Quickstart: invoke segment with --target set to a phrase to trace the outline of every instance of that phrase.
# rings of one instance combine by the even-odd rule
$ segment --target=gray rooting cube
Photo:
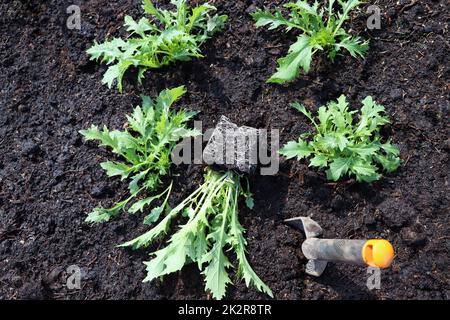
[[[257,155],[258,129],[245,126],[240,127],[233,123],[226,116],[221,116],[203,152],[203,160],[206,164],[215,166],[229,170],[235,170],[244,173],[251,173],[256,169],[257,163]]]

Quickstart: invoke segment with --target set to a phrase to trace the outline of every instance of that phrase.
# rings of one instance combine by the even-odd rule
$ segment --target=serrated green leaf
[[[344,151],[344,149],[348,146],[349,142],[349,141],[346,136],[342,133],[337,133],[336,135],[336,139],[338,147],[340,151]]]
[[[84,136],[86,140],[99,140],[101,143],[101,145],[108,146],[114,149],[118,149],[118,142],[114,137],[110,135],[108,130],[105,125],[103,128],[103,131],[100,131],[97,126],[93,125],[92,125],[90,129],[84,130],[80,130],[80,133]]]
[[[144,136],[146,135],[147,121],[147,120],[140,106],[137,106],[134,110],[132,114],[132,116],[127,116],[127,120],[129,125],[134,131],[139,133],[140,135]]]
[[[282,83],[294,80],[298,75],[300,70],[298,69],[303,68],[304,72],[307,73],[309,72],[312,56],[312,51],[315,47],[309,44],[310,38],[303,35],[298,38],[297,42],[292,45],[289,49],[289,53],[286,57],[278,59],[278,63],[277,72],[270,77],[266,82],[273,83]]]
[[[371,96],[367,96],[366,98],[362,100],[363,107],[361,109],[361,113],[362,117],[371,118],[376,118],[380,117],[380,114],[386,110],[383,106],[376,103]]]
[[[143,282],[147,282],[171,273],[181,270],[185,264],[188,251],[188,238],[182,238],[181,241],[183,242],[173,242],[166,247],[153,253],[155,256],[153,259],[147,262],[143,262],[147,265],[147,275]]]
[[[279,154],[289,159],[297,156],[297,160],[301,160],[301,159],[309,156],[313,151],[313,149],[309,146],[307,142],[300,139],[299,140],[298,142],[289,141],[282,149],[279,150]]]
[[[193,250],[193,254],[194,254],[191,258],[192,260],[197,262],[198,267],[201,271],[203,268],[203,259],[206,254],[208,250],[208,242],[206,239],[205,230],[206,232],[206,226],[202,224],[198,228],[195,233],[195,237],[193,242],[192,244]]]
[[[128,32],[135,33],[141,36],[141,37],[145,37],[145,32],[153,29],[154,27],[150,23],[148,19],[144,17],[142,18],[137,22],[130,16],[126,15],[124,19],[125,21],[124,26],[126,26]]]
[[[271,30],[275,29],[281,26],[285,26],[287,31],[297,27],[296,25],[284,17],[280,11],[277,11],[273,14],[266,10],[257,9],[255,13],[251,13],[251,15],[256,22],[256,27],[270,26],[267,29]]]
[[[203,4],[201,5],[196,7],[192,9],[192,13],[188,20],[187,30],[189,31],[191,30],[195,27],[201,26],[201,22],[203,19],[205,15],[211,7],[209,4]]]
[[[133,176],[131,181],[129,184],[129,190],[131,194],[134,194],[138,192],[140,188],[139,185],[138,185],[141,180],[144,179],[148,172],[148,170],[141,172]]]
[[[205,275],[205,288],[210,291],[215,299],[222,299],[225,295],[227,284],[231,283],[231,280],[226,269],[232,266],[228,259],[223,252],[223,248],[227,242],[227,235],[226,233],[229,211],[224,211],[216,216],[216,224],[213,228],[211,233],[205,239],[213,241],[212,249],[200,260],[208,265],[206,267],[202,273]]]
[[[352,170],[358,175],[370,176],[375,174],[376,172],[376,168],[369,163],[361,160],[357,160],[359,161],[354,161],[351,165],[351,170]]]
[[[97,223],[109,221],[109,219],[113,216],[117,215],[117,214],[120,210],[121,209],[116,209],[112,210],[99,207],[100,208],[96,208],[91,212],[90,212],[85,220],[85,222],[90,223]]]
[[[331,119],[332,115],[332,113],[330,109],[324,106],[321,106],[318,110],[318,116],[319,124],[319,128],[322,133],[325,133],[328,129],[329,120]]]
[[[240,276],[244,279],[245,282],[247,287],[253,286],[259,291],[263,292],[267,294],[271,297],[274,298],[273,293],[271,289],[261,280],[251,267],[244,253],[239,258],[240,263],[238,272]]]
[[[348,170],[352,160],[349,158],[336,158],[330,163],[329,168],[327,171],[327,178],[331,180],[336,181],[347,173]]]
[[[347,113],[345,112],[346,108],[346,104],[345,100],[340,102],[339,101],[337,105],[331,105],[331,114],[333,122],[333,124],[336,128],[337,133],[338,132],[345,133],[347,128],[348,123],[347,122],[347,116],[346,118]]]
[[[133,65],[133,62],[128,60],[121,60],[121,61],[114,65],[109,67],[105,73],[103,77],[102,82],[103,84],[107,84],[108,88],[111,88],[113,83],[116,81],[119,92],[122,92],[122,80],[125,73],[128,68],[132,65]]]
[[[109,208],[98,207],[94,209],[91,213],[89,213],[87,219],[86,217],[85,222],[92,223],[106,222],[110,220],[110,218],[111,218],[118,215],[122,211],[123,211],[125,207],[128,203],[134,196],[133,195],[128,198],[115,204],[113,207]]]
[[[337,149],[339,146],[339,142],[336,134],[332,133],[328,134],[325,134],[321,140],[318,140],[322,142],[324,149],[329,150]]]
[[[102,168],[106,171],[106,174],[110,177],[117,176],[121,176],[122,180],[126,178],[127,178],[130,173],[130,167],[122,163],[109,161],[105,161],[107,162],[103,162],[100,164]]]
[[[153,196],[142,199],[134,203],[128,210],[128,212],[132,213],[132,214],[143,211],[144,207],[149,206],[151,203],[160,198],[160,195],[156,195],[158,196]]]
[[[167,89],[162,91],[159,95],[156,101],[156,105],[158,109],[159,108],[163,110],[167,109],[176,101],[187,92],[184,86],[180,86],[171,89]]]
[[[228,240],[232,247],[233,247],[237,257],[239,264],[237,276],[244,279],[247,287],[254,286],[258,290],[267,294],[271,297],[273,297],[273,294],[271,290],[258,276],[253,270],[248,261],[246,255],[246,245],[247,243],[244,237],[244,229],[238,220],[237,212],[233,212],[231,216],[230,223],[229,236]]]
[[[164,210],[164,208],[163,206],[160,206],[153,208],[150,213],[146,216],[145,217],[143,222],[145,225],[149,225],[152,224],[158,220],[161,214]]]
[[[111,88],[114,81],[120,77],[121,77],[121,71],[118,63],[117,65],[110,66],[105,73],[102,80],[102,83],[107,84],[108,88]]]
[[[328,157],[324,155],[318,154],[317,154],[311,159],[310,164],[310,166],[321,167],[319,168],[326,167],[328,163]]]
[[[377,172],[376,174],[376,168],[368,162],[366,162],[362,160],[356,160],[358,161],[354,161],[351,165],[351,171],[355,173],[358,182],[359,181],[368,182],[372,182],[377,180],[381,177],[380,176]]]
[[[392,154],[394,156],[399,156],[400,152],[399,148],[397,146],[393,145],[390,143],[383,143],[385,144],[381,144],[381,148],[388,154]]]
[[[297,102],[295,102],[291,104],[291,108],[292,107],[300,112],[306,116],[316,127],[317,129],[317,125],[313,118],[311,113],[307,110],[305,106]]]
[[[177,128],[170,132],[169,141],[177,141],[183,138],[192,137],[196,137],[202,134],[201,133],[198,129]]]
[[[208,265],[205,269],[203,273],[201,273],[205,275],[205,288],[210,291],[215,299],[222,299],[225,294],[227,285],[232,282],[231,281],[226,270],[227,267],[232,266],[228,259],[224,254],[221,248],[213,248],[214,253]]]
[[[387,171],[388,172],[392,172],[396,170],[400,165],[401,164],[401,160],[397,157],[396,156],[392,156],[376,155],[375,157],[378,162],[382,165],[383,169]]]
[[[117,246],[120,247],[131,247],[134,249],[136,249],[149,246],[156,238],[167,233],[171,220],[176,216],[178,212],[171,211],[171,213],[165,216],[157,225],[147,232],[136,238]]]
[[[143,4],[142,6],[145,12],[153,16],[157,19],[162,23],[164,24],[167,23],[167,22],[163,14],[161,12],[163,11],[161,11],[154,6],[151,0],[143,0]]]
[[[349,150],[355,153],[364,158],[372,155],[376,153],[380,148],[377,144],[360,144],[360,145],[348,147]]]
[[[344,21],[350,17],[348,15],[350,11],[358,6],[363,3],[363,1],[357,0],[338,0],[339,5],[341,6],[342,10],[340,14],[341,19],[344,19],[341,21]]]
[[[355,37],[347,36],[340,40],[340,42],[336,43],[335,46],[336,52],[337,52],[342,48],[346,49],[352,56],[356,58],[359,57],[364,58],[369,48],[369,42],[367,41],[362,41],[359,37]]]
[[[207,21],[206,28],[207,34],[208,32],[207,38],[211,37],[209,36],[223,30],[224,26],[228,19],[228,16],[224,15],[215,15]],[[204,41],[204,39],[201,40]]]
[[[310,5],[307,1],[303,0],[298,0],[294,3],[288,3],[284,6],[287,8],[294,9],[302,12],[312,16],[318,16],[319,14],[318,10],[319,4],[316,0],[313,5]]]
[[[127,47],[127,43],[120,38],[118,39],[113,39],[110,41],[106,41],[100,45],[96,42],[86,51],[89,56],[90,54],[90,60],[100,60],[108,65],[112,63],[121,59],[123,55],[123,49]]]

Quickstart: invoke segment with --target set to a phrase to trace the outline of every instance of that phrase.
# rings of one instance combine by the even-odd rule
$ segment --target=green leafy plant
[[[359,112],[359,120],[354,124],[354,116],[358,111],[348,111],[348,104],[345,96],[341,95],[337,100],[320,107],[318,111],[317,122],[308,110],[298,102],[291,105],[305,115],[312,123],[316,130],[315,134],[309,133],[302,134],[297,142],[293,141],[288,142],[278,153],[289,159],[295,157],[299,160],[303,158],[311,157],[310,166],[326,168],[327,179],[336,181],[345,175],[356,176],[357,181],[371,182],[380,179],[381,175],[377,172],[379,165],[388,172],[394,171],[400,166],[399,149],[388,140],[385,144],[381,142],[380,128],[390,121],[384,114],[385,110],[383,106],[378,104],[369,96],[362,101],[362,107]]]
[[[129,203],[139,194],[145,191],[150,192],[155,191],[161,183],[161,176],[167,175],[170,165],[170,155],[177,142],[184,137],[195,136],[201,134],[196,130],[187,128],[187,122],[197,113],[184,110],[176,111],[171,110],[172,104],[176,101],[187,91],[182,87],[167,89],[161,92],[155,101],[146,96],[142,96],[142,106],[137,106],[131,115],[127,116],[128,128],[122,131],[116,130],[110,131],[105,125],[102,130],[93,124],[90,129],[79,131],[88,140],[100,140],[100,145],[110,147],[114,153],[120,156],[123,161],[107,161],[100,164],[109,177],[120,176],[122,180],[129,178],[130,180],[128,187],[130,196],[109,208],[97,207],[89,214],[86,221],[94,223],[107,221],[112,217],[117,215],[126,208]],[[167,201],[172,187],[170,184],[162,193],[139,200],[128,208],[128,212],[133,213],[142,212],[146,206],[165,195],[163,204],[153,209],[149,215],[143,220],[147,224],[157,220],[162,212],[168,208]]]
[[[232,171],[221,173],[208,169],[204,177],[204,183],[196,190],[179,204],[167,213],[165,217],[153,228],[149,231],[131,241],[125,243],[121,246],[130,246],[135,249],[150,245],[156,238],[165,234],[168,230],[171,222],[175,217],[182,215],[186,218],[187,222],[181,225],[168,242],[167,246],[152,253],[153,258],[147,262],[147,276],[144,281],[149,281],[180,270],[186,263],[195,262],[205,277],[205,286],[212,294],[214,298],[221,299],[225,294],[227,285],[231,282],[227,269],[231,268],[232,264],[224,253],[224,249],[233,250],[238,262],[238,277],[243,278],[247,286],[253,285],[259,290],[273,296],[269,287],[265,285],[252,269],[246,257],[246,241],[244,237],[244,230],[238,220],[238,199],[241,194],[246,198],[246,204],[251,208],[253,204],[252,196],[247,187],[247,192],[242,189],[239,175]]]
[[[282,58],[278,59],[278,65],[277,72],[270,77],[267,82],[274,83],[282,83],[294,80],[298,75],[301,67],[305,73],[309,72],[313,55],[320,50],[326,52],[331,60],[334,60],[335,56],[341,49],[345,49],[354,57],[358,56],[363,57],[368,49],[368,42],[363,40],[359,37],[349,35],[342,25],[349,17],[349,12],[364,1],[354,0],[337,0],[341,10],[338,13],[333,10],[336,0],[329,0],[326,9],[325,4],[319,8],[319,2],[315,1],[313,5],[308,4],[305,0],[298,1],[285,4],[284,7],[289,10],[289,18],[285,18],[280,10],[276,10],[274,14],[267,10],[259,9],[251,15],[256,20],[256,27],[269,26],[269,30],[275,29],[281,26],[285,27],[287,32],[293,29],[299,30],[300,34],[295,43],[291,45],[287,56]]]
[[[143,17],[137,22],[130,16],[125,16],[125,25],[130,33],[130,37],[124,40],[120,38],[115,38],[100,44],[96,43],[86,51],[91,56],[91,60],[100,60],[110,65],[103,77],[103,83],[111,87],[113,82],[117,80],[117,86],[120,92],[122,91],[122,80],[125,72],[131,66],[138,67],[138,82],[142,80],[146,71],[150,69],[156,69],[176,61],[188,61],[196,57],[202,57],[200,46],[215,33],[222,30],[227,19],[227,15],[218,15],[210,16],[211,12],[217,9],[207,3],[189,9],[185,0],[174,0],[170,2],[176,6],[176,11],[165,10],[155,7],[150,0],[143,0],[143,9],[151,18]]]

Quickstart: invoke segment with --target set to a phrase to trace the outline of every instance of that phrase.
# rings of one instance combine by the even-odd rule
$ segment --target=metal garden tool
[[[315,276],[320,276],[324,271],[328,262],[342,262],[355,265],[368,266],[380,268],[386,268],[390,266],[394,257],[394,250],[391,244],[387,240],[379,239],[364,240],[342,239],[318,239],[322,234],[322,229],[317,222],[308,217],[298,217],[285,220],[287,224],[304,231],[306,238],[302,245],[302,251],[305,257],[309,260],[306,266],[306,273]]]

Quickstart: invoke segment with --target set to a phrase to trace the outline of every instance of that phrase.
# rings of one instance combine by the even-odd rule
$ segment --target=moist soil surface
[[[142,85],[137,84],[133,70],[125,77],[123,94],[100,84],[106,66],[88,60],[85,50],[96,40],[127,35],[122,27],[124,15],[141,16],[140,0],[74,1],[81,7],[81,30],[66,28],[67,8],[73,1],[1,1],[0,5],[0,91],[0,299],[209,299],[203,288],[203,279],[195,265],[188,265],[180,272],[150,283],[142,283],[145,273],[145,262],[151,249],[134,251],[115,246],[144,232],[148,227],[142,224],[142,216],[124,214],[104,224],[90,226],[84,222],[87,213],[99,205],[109,206],[127,194],[127,182],[108,178],[99,163],[111,158],[111,153],[92,142],[85,142],[77,131],[95,124],[121,129],[126,116],[140,100],[139,94],[154,96],[164,88],[185,85],[189,91],[175,106],[197,110],[205,128],[213,127],[222,114],[241,125],[280,130],[281,144],[297,138],[301,133],[312,129],[306,118],[288,106],[295,101],[301,101],[314,112],[324,103],[345,93],[354,109],[367,94],[385,106],[393,122],[382,131],[400,147],[403,163],[399,170],[372,184],[360,184],[351,180],[329,183],[323,173],[303,162],[281,160],[279,174],[272,176],[251,176],[250,183],[256,203],[252,211],[241,206],[240,219],[247,232],[249,260],[257,273],[272,289],[276,299],[449,299],[449,150],[449,68],[448,1],[376,1],[381,10],[381,30],[368,30],[366,26],[368,4],[355,11],[347,26],[352,32],[370,40],[370,49],[365,60],[355,59],[348,55],[338,57],[333,64],[321,55],[315,56],[311,72],[284,86],[264,82],[276,69],[276,58],[285,55],[296,34],[255,28],[249,13],[262,5],[273,8],[283,1],[209,1],[230,17],[225,30],[203,45],[204,58],[147,73]],[[385,238],[392,242],[397,252],[391,268],[381,271],[381,288],[369,290],[366,284],[369,275],[366,268],[330,263],[322,277],[315,278],[305,274],[306,260],[301,251],[304,234],[284,224],[282,219],[309,215],[321,225],[327,238]],[[197,165],[173,166],[174,192],[169,203],[176,204],[201,184],[204,167]],[[264,295],[236,280],[236,285],[228,287],[228,299],[266,299]],[[71,290],[65,286],[71,264],[82,268],[81,288]],[[168,1],[157,4],[167,7]]]

